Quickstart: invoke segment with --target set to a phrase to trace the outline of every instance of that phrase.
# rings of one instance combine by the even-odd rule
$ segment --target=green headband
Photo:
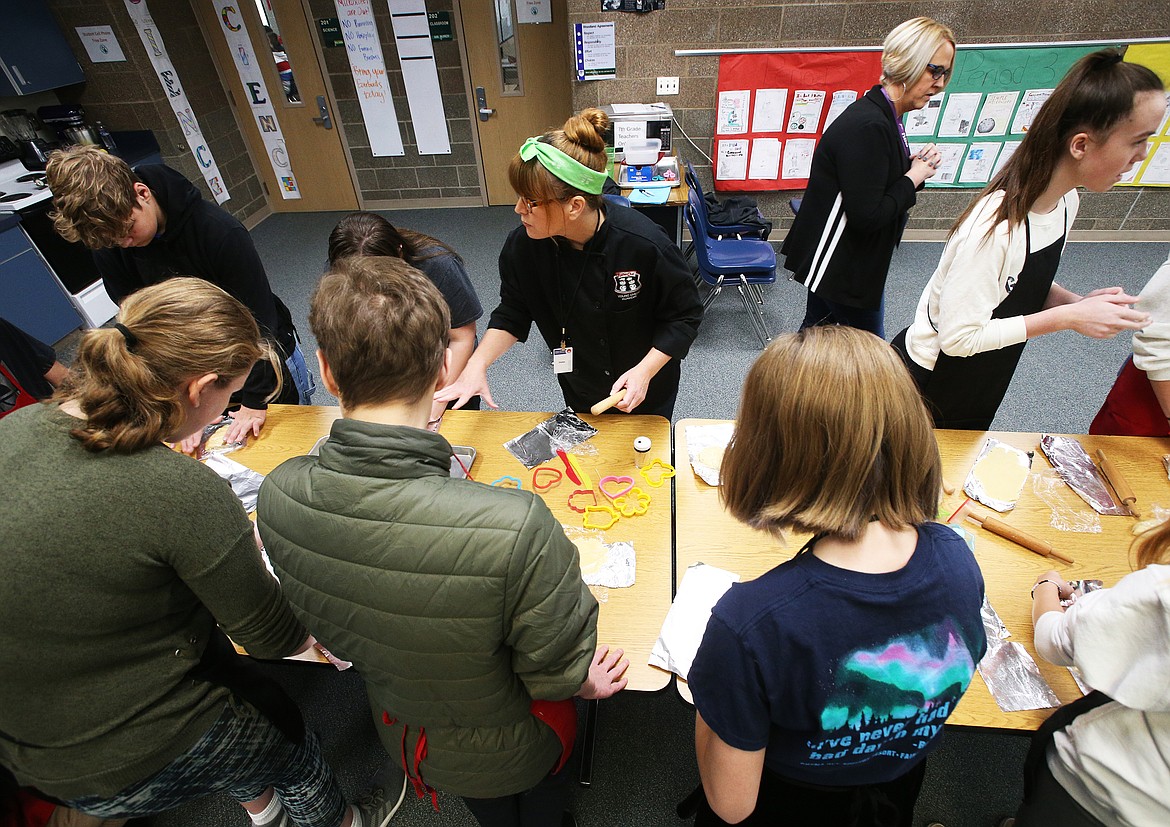
[[[606,172],[591,169],[549,143],[543,141],[538,137],[531,137],[525,141],[519,151],[520,158],[526,162],[536,157],[549,172],[562,181],[588,194],[598,195],[602,193],[604,184],[608,176]]]

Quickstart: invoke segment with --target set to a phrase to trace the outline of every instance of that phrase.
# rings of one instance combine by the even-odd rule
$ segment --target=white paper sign
[[[1140,169],[1139,183],[1150,184],[1170,184],[1170,142],[1163,141],[1157,143],[1144,167]],[[1140,165],[1135,165],[1135,169],[1139,169]]]
[[[788,90],[784,88],[756,89],[752,119],[751,132],[782,132],[784,127],[784,118],[787,102]]]
[[[788,140],[784,147],[783,156],[783,179],[795,179],[808,178],[811,172],[812,157],[816,141],[811,138],[796,138]]]
[[[755,138],[752,143],[750,162],[747,178],[757,180],[773,180],[778,177],[780,160],[781,140],[774,138]]]
[[[833,93],[829,109],[825,119],[824,130],[827,130],[831,125],[845,110],[849,106],[857,100],[858,92],[851,90],[838,90]]]
[[[380,41],[371,6],[371,0],[334,0],[341,31],[352,73],[372,155],[378,157],[405,155],[396,111],[387,77]]]
[[[91,61],[95,63],[114,62],[124,62],[126,58],[111,26],[74,27]]]
[[[521,24],[552,23],[552,11],[551,0],[517,0],[517,22]]]
[[[941,111],[945,92],[931,97],[923,109],[908,112],[905,118],[905,128],[907,136],[934,136]]]
[[[750,97],[750,90],[733,90],[719,93],[716,129],[716,134],[742,134],[748,132],[748,104]]]
[[[1006,141],[1003,145],[992,171],[992,177],[998,174],[1003,167],[1010,159],[1020,145],[1021,141]]]
[[[617,121],[613,122],[615,148],[624,148],[630,144],[645,143],[647,135],[647,122],[639,119],[634,121]]]
[[[1019,134],[1027,132],[1036,114],[1054,90],[1050,89],[1031,89],[1025,91],[1012,123],[1010,131],[1014,134]]]
[[[811,134],[817,132],[826,94],[823,90],[795,90],[793,97],[793,102],[788,121],[787,132],[792,133],[804,133]]]
[[[1001,147],[999,143],[984,142],[971,144],[965,155],[959,180],[962,183],[985,183],[989,181],[994,164]]]
[[[278,119],[255,53],[243,21],[235,6],[220,0],[210,0],[241,82],[246,92],[247,103],[256,122],[273,172],[278,182],[280,194],[286,200],[300,199],[301,195],[292,167]],[[270,55],[264,54],[265,60],[271,60]]]
[[[967,150],[967,144],[951,144],[945,143],[936,145],[942,156],[939,165],[937,174],[933,179],[928,179],[927,183],[951,184],[955,182],[960,164]]]
[[[124,0],[128,14],[134,24],[170,105],[183,130],[185,139],[216,202],[222,205],[230,196],[217,165],[183,89],[176,70],[170,60],[161,36],[144,0]]]
[[[749,145],[749,140],[720,140],[718,143],[716,177],[722,180],[742,180],[746,179]]]
[[[982,97],[982,93],[956,93],[950,95],[946,102],[938,132],[939,137],[964,137],[969,135],[974,125],[976,111]]]
[[[389,6],[418,153],[422,155],[437,154],[450,154],[451,148],[447,124],[424,0],[389,0]]]
[[[616,77],[616,46],[615,25],[612,21],[600,23],[579,23],[574,25],[577,81],[590,80],[611,79]]]
[[[1006,134],[1019,95],[1019,91],[1005,91],[988,94],[978,117],[975,128],[976,136],[1001,136]]]

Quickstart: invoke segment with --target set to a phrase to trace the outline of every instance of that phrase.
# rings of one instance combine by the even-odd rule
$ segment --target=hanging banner
[[[221,204],[230,199],[230,195],[181,85],[177,72],[170,60],[157,27],[147,8],[145,0],[124,0],[127,11],[136,28],[161,85],[184,133],[185,139],[216,202]]]
[[[240,13],[235,5],[217,0],[211,0],[214,9],[254,117],[274,174],[278,182],[281,196],[284,200],[300,199],[301,195],[292,168],[281,130],[255,53]],[[265,59],[271,60],[270,56],[266,54]]]
[[[383,54],[370,0],[334,0],[366,130],[372,156],[401,156],[405,154],[396,112],[387,77]]]
[[[425,0],[388,0],[394,34],[419,155],[438,154],[450,154],[451,150],[448,130],[430,32]]]

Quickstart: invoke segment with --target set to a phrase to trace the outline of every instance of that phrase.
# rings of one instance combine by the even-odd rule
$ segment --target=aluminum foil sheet
[[[585,422],[569,409],[565,410],[542,422],[531,430],[505,443],[504,447],[529,470],[555,457],[557,448],[565,451],[587,440],[597,433],[597,429]]]
[[[734,430],[734,423],[723,423],[719,424],[689,425],[685,428],[688,454],[694,473],[711,486],[720,486],[719,468],[703,461],[703,451],[707,448],[724,449],[730,443]]]
[[[1007,712],[1060,707],[1060,701],[1041,674],[1034,660],[1022,645],[1008,640],[1010,633],[985,596],[981,612],[987,639],[988,649],[978,667],[985,683],[999,707]]]
[[[1072,489],[1090,506],[1101,515],[1129,516],[1128,510],[1115,502],[1098,470],[1078,440],[1044,433],[1041,438],[1041,449],[1065,482]]]
[[[257,472],[224,455],[212,453],[205,456],[203,462],[231,485],[233,492],[240,499],[247,513],[255,512],[259,489],[265,477]]]

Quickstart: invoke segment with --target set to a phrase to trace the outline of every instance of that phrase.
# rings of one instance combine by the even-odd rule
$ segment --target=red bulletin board
[[[716,191],[755,191],[806,188],[808,176],[784,177],[810,163],[812,146],[820,139],[836,93],[855,93],[858,99],[878,82],[881,72],[880,51],[762,54],[736,54],[720,56],[713,170]],[[817,114],[817,92],[823,98]]]

